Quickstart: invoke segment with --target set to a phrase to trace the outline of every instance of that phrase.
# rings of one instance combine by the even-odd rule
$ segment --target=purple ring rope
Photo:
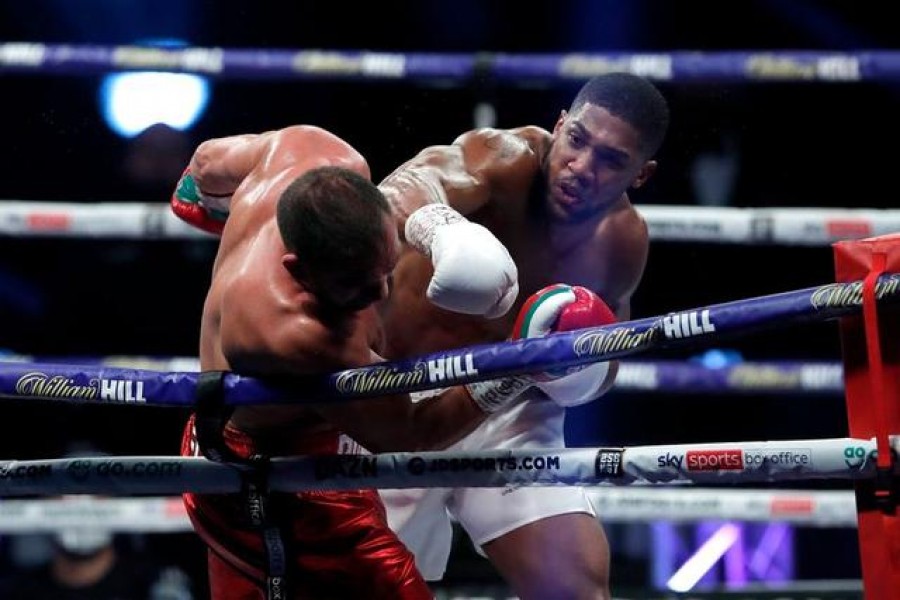
[[[836,361],[749,361],[716,368],[707,367],[700,364],[683,361],[633,361],[621,362],[613,390],[620,393],[711,394],[774,394],[842,396],[844,392],[843,375],[843,365]]]
[[[514,83],[536,79],[551,80],[583,79],[614,71],[627,71],[653,79],[692,82],[755,81],[812,82],[897,81],[900,77],[900,51],[849,52],[767,51],[624,53],[502,54],[398,53],[296,49],[264,50],[203,47],[182,48],[139,46],[62,45],[23,42],[0,43],[0,73],[10,71],[81,75],[112,71],[148,70],[193,73],[215,77],[289,79],[413,79],[464,80],[479,76],[507,83]]]
[[[518,374],[620,358],[651,349],[680,346],[716,339],[726,335],[745,334],[778,325],[830,319],[860,312],[862,282],[830,284],[681,311],[655,317],[510,342],[472,346],[328,374],[261,380],[228,373],[225,378],[225,402],[230,405],[291,403],[360,398],[424,390]],[[55,364],[8,363],[0,365],[0,398],[85,402],[193,406],[197,374]],[[895,303],[900,297],[900,273],[880,276],[875,293],[881,303]]]
[[[613,392],[646,394],[652,392],[667,394],[773,394],[842,396],[844,392],[843,366],[840,361],[769,360],[763,361],[748,360],[722,366],[707,366],[693,359],[683,360],[626,360],[621,361]],[[63,364],[78,366],[88,365],[161,371],[199,371],[199,362],[196,358],[151,356],[115,356],[67,355],[32,356],[13,354],[0,355],[0,361]]]

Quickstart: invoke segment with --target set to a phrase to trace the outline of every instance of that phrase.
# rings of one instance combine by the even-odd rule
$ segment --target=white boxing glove
[[[516,266],[506,248],[487,228],[468,220],[453,208],[444,204],[428,204],[413,212],[406,221],[405,230],[406,241],[417,250],[431,258],[435,270],[427,290],[427,297],[434,304],[447,310],[467,314],[482,315],[488,318],[498,318],[507,313],[518,296],[518,275]]]

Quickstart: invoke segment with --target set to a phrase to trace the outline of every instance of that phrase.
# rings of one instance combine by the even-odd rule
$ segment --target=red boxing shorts
[[[270,495],[271,512],[281,516],[280,526],[289,558],[287,581],[291,599],[333,598],[432,599],[433,595],[415,567],[414,557],[388,527],[384,507],[375,490],[325,492],[275,493]],[[251,525],[240,494],[200,494],[184,493],[183,499],[194,529],[209,547],[208,566],[211,597],[218,600],[266,598],[266,551],[260,532]],[[337,432],[313,436],[294,435],[281,441],[266,437],[265,448],[244,433],[226,426],[224,437],[227,447],[243,458],[260,452],[270,456],[337,453]],[[196,456],[194,420],[192,416],[185,428],[181,451],[182,456]]]

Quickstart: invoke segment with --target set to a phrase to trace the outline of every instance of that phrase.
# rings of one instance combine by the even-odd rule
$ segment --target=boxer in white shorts
[[[596,514],[582,487],[546,487],[468,488],[448,488],[380,490],[380,494],[388,510],[388,523],[416,557],[416,564],[426,581],[441,580],[446,570],[452,543],[452,519],[458,521],[468,534],[479,553],[483,554],[482,545],[522,526],[547,517],[568,513],[584,513],[594,518]],[[510,410],[493,415],[474,432],[450,448],[448,452],[511,448],[534,448],[536,457],[541,455],[541,449],[565,447],[562,433],[564,409],[545,399],[518,403]]]
[[[433,581],[443,578],[452,544],[452,518],[460,522],[481,554],[483,545],[537,520],[566,513],[581,513],[597,517],[582,487],[534,487],[508,486],[504,488],[455,488],[387,489],[379,491],[388,511],[388,523],[416,557],[416,564],[426,580]],[[470,434],[445,450],[450,453],[504,448],[533,449],[535,454],[521,460],[545,457],[564,445],[564,407],[552,400],[563,396],[576,404],[601,395],[615,376],[605,361],[582,368],[529,375],[530,386],[523,392],[512,388],[518,396],[502,410],[491,414]],[[510,337],[516,339],[609,324],[617,320],[611,310],[597,295],[582,287],[554,285],[538,291],[522,306]],[[438,397],[442,389],[411,394],[411,400],[420,406]],[[341,436],[340,453],[367,452],[347,436]],[[493,382],[468,387],[472,393],[485,393],[502,387]]]
[[[562,110],[551,132],[535,125],[511,129],[477,129],[461,135],[450,145],[428,147],[393,172],[379,186],[393,207],[405,248],[393,274],[393,292],[382,308],[387,345],[385,358],[399,359],[476,344],[507,340],[515,311],[500,316],[459,314],[446,292],[445,277],[465,271],[474,287],[483,283],[482,272],[455,254],[477,225],[504,244],[517,268],[520,295],[514,307],[519,309],[525,296],[556,282],[585,287],[598,294],[622,321],[630,318],[630,302],[644,272],[649,248],[647,225],[631,203],[628,190],[640,188],[657,169],[653,157],[664,140],[670,114],[665,99],[648,80],[631,74],[614,73],[591,78],[579,91],[568,110]],[[427,492],[414,513],[437,512],[430,519],[445,519],[444,511],[451,510],[520,598],[609,598],[609,547],[601,526],[580,490],[528,488],[514,490],[457,490],[445,493],[446,504],[438,507],[437,491]],[[606,388],[617,368],[613,363],[605,386],[592,396],[566,393],[549,394],[554,402],[530,400],[506,414],[496,414],[455,448],[478,449],[497,447],[561,447],[563,407],[594,398]],[[446,554],[448,524],[431,524],[446,533],[435,545],[416,543],[426,527],[407,515],[414,510],[390,492],[384,496],[391,520],[417,555],[417,562],[426,575],[437,575],[426,562]],[[466,294],[457,284],[453,299]],[[544,425],[548,411],[558,413]]]

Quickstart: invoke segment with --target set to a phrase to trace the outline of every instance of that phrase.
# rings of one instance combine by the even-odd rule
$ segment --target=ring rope
[[[724,393],[743,394],[774,394],[844,396],[843,366],[840,362],[814,361],[748,361],[722,367],[710,368],[690,361],[639,361],[627,360],[620,363],[613,389],[623,393],[710,394]]]
[[[900,209],[755,208],[649,205],[635,207],[647,222],[650,238],[655,241],[706,242],[733,244],[823,246],[842,240],[876,236],[900,231]],[[219,238],[188,225],[174,215],[166,203],[66,203],[5,200],[0,203],[0,235],[22,237],[52,237],[138,239],[203,239],[215,241]]]
[[[714,394],[719,393],[752,394],[844,395],[843,366],[839,361],[803,361],[793,360],[745,361],[721,367],[708,367],[698,362],[687,360],[640,360],[628,359],[620,362],[613,389],[620,393]],[[80,356],[41,356],[12,354],[0,355],[0,362],[34,363],[91,364],[130,369],[143,369],[159,371],[179,371],[200,372],[199,359],[183,356],[170,357],[113,355],[102,357]]]
[[[282,492],[348,490],[365,488],[398,489],[433,487],[504,487],[508,485],[566,486],[629,485],[636,483],[679,483],[724,484],[822,479],[870,479],[876,476],[877,449],[874,439],[828,438],[818,439],[644,446],[609,448],[506,449],[471,452],[408,452],[365,455],[349,454],[272,458],[268,482],[269,490]],[[143,495],[172,495],[184,492],[221,494],[238,492],[243,484],[239,467],[198,457],[122,456],[19,461],[0,461],[0,497],[65,494]],[[892,453],[900,449],[900,437],[892,436],[890,442]]]
[[[851,491],[821,490],[750,490],[682,487],[669,489],[644,486],[625,487],[596,487],[587,490],[588,497],[605,522],[642,522],[660,520],[675,522],[690,522],[714,519],[750,522],[784,522],[813,527],[857,527],[854,496]],[[192,528],[181,497],[118,497],[69,496],[61,498],[13,499],[0,502],[0,534],[13,534],[57,531],[76,528],[102,529],[116,532],[161,533],[192,532]]]
[[[193,531],[181,496],[128,498],[108,498],[89,496],[69,496],[61,498],[48,498],[21,500],[17,499],[0,501],[0,533],[20,533],[53,532],[65,529],[78,528],[101,529],[120,532],[171,533]]]
[[[554,368],[574,366],[624,357],[652,349],[672,347],[794,323],[835,318],[860,312],[862,300],[862,281],[830,284],[681,311],[659,316],[502,343],[479,345],[331,373],[262,380],[229,373],[224,376],[224,403],[231,405],[290,403],[363,398],[437,388]],[[0,398],[83,402],[194,406],[198,373],[156,371],[84,365],[5,363],[0,364]],[[900,274],[884,274],[877,280],[875,295],[880,302],[896,302],[900,297]]]
[[[644,522],[651,521],[690,522],[716,520],[729,520],[747,522],[785,522],[803,526],[855,528],[858,524],[853,491],[832,490],[752,490],[709,488],[653,488],[633,486],[620,488],[600,487],[587,489],[587,495],[604,522]]]
[[[536,80],[561,80],[584,79],[609,72],[626,71],[653,79],[690,82],[746,82],[765,81],[800,82],[897,81],[900,77],[900,51],[838,52],[796,51],[736,51],[718,52],[684,51],[649,53],[560,53],[554,54],[464,53],[399,53],[294,49],[272,50],[252,50],[211,47],[169,48],[146,46],[59,45],[28,42],[0,43],[0,71],[85,75],[120,70],[150,70],[194,73],[212,77],[251,79],[314,79],[318,78],[360,80],[381,79],[396,80],[409,79],[465,82],[475,77],[512,84]]]

